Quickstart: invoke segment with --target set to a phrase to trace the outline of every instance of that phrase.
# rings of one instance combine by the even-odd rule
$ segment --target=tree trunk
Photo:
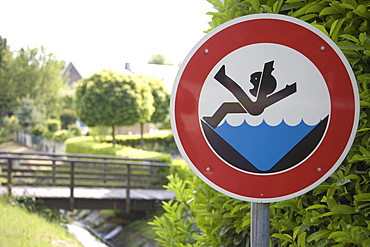
[[[143,138],[144,132],[143,134],[144,130],[144,123],[140,123],[140,131],[141,135],[140,144],[142,150],[144,147],[144,136]]]
[[[115,126],[113,124],[112,129],[112,142],[114,148],[116,144],[115,130]]]

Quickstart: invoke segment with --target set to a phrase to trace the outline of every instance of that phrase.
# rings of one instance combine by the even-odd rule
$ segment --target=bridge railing
[[[0,176],[1,186],[7,186],[7,194],[12,195],[12,187],[17,186],[47,186],[52,187],[57,186],[70,188],[70,208],[74,209],[74,189],[78,187],[111,188],[126,188],[126,211],[130,211],[130,189],[161,189],[166,182],[166,177],[169,172],[167,163],[161,163],[160,160],[152,159],[136,159],[116,156],[98,155],[70,154],[60,154],[40,152],[0,152],[0,165],[1,171]]]

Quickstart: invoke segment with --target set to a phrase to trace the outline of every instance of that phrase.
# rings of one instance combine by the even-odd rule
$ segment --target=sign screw
[[[207,167],[206,170],[208,172],[212,169],[209,167]]]
[[[204,53],[208,54],[210,52],[208,51],[210,50],[206,49],[205,48]]]
[[[320,49],[322,51],[324,51],[326,49],[325,46],[321,46]]]
[[[318,169],[317,167],[317,171],[320,172],[323,170],[319,167]]]

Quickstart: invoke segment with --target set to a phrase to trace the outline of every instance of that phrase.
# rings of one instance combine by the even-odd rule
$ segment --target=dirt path
[[[37,150],[23,146],[12,141],[10,142],[8,142],[0,144],[0,151],[4,151],[19,152],[36,151],[38,151]]]

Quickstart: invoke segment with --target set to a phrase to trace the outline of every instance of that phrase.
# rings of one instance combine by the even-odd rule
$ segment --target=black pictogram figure
[[[223,65],[214,77],[214,78],[232,93],[239,102],[226,102],[221,105],[212,117],[206,117],[202,118],[215,129],[227,114],[236,113],[248,113],[254,116],[262,114],[265,109],[270,106],[296,92],[297,91],[296,82],[290,85],[288,85],[283,89],[277,92],[273,93],[276,89],[277,83],[276,79],[272,74],[274,61],[271,61],[264,64],[263,72],[256,72],[251,75],[250,81],[253,85],[255,87],[249,91],[257,99],[253,102],[238,84],[226,75],[225,65]]]

